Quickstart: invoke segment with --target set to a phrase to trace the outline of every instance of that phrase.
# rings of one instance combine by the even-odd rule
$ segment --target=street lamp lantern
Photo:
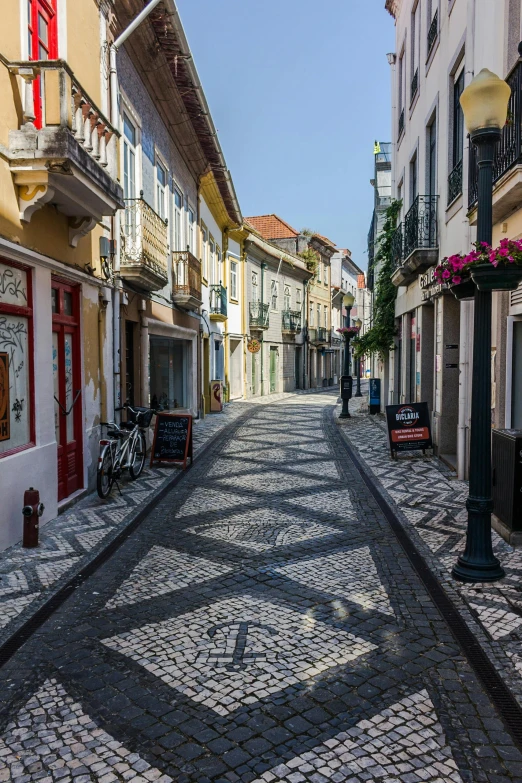
[[[495,74],[487,69],[482,69],[479,73],[465,89],[460,97],[460,101],[467,129],[470,135],[481,129],[492,128],[497,130],[503,127],[506,121],[508,104],[511,93],[509,85]]]
[[[452,571],[454,577],[465,582],[492,582],[502,578],[505,574],[498,560],[493,554],[491,534],[492,493],[491,444],[491,360],[492,291],[481,291],[476,286],[474,297],[474,327],[470,448],[469,494],[466,504],[468,515],[465,552],[459,557]],[[493,167],[496,145],[501,140],[501,130],[506,121],[511,90],[507,83],[485,68],[473,80],[462,93],[460,100],[471,141],[477,148],[478,176],[477,242],[492,245]]]
[[[343,296],[343,304],[346,308],[350,308],[354,305],[355,301],[355,297],[352,294],[348,293]]]

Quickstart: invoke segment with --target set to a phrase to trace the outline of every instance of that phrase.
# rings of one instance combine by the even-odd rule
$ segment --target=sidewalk
[[[457,480],[454,474],[435,457],[422,458],[418,453],[401,455],[398,460],[390,460],[385,417],[368,415],[366,397],[350,401],[351,419],[340,422],[340,430],[373,476],[382,495],[394,510],[413,541],[459,611],[517,700],[522,706],[522,549],[515,550],[493,531],[493,550],[506,571],[506,578],[494,584],[481,583],[467,586],[451,578],[451,569],[460,554],[464,551],[467,515],[465,504],[468,493],[468,483]]]

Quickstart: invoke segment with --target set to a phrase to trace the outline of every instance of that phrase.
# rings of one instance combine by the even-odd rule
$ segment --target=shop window
[[[31,279],[30,271],[26,268],[12,265],[0,260],[0,457],[29,447],[34,444],[33,350],[32,298]]]
[[[186,342],[170,338],[150,336],[150,406],[162,410],[170,410],[187,407],[187,346]]]

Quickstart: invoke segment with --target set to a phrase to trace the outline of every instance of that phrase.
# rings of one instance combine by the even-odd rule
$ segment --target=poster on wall
[[[393,459],[400,452],[415,450],[424,450],[433,448],[428,406],[425,402],[386,406],[386,416],[390,451]]]
[[[0,352],[0,441],[8,440],[10,437],[10,417],[9,394],[9,355],[5,352]]]

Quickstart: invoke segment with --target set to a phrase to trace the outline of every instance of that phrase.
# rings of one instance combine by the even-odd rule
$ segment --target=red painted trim
[[[28,25],[31,38],[31,46],[32,50],[29,54],[29,60],[41,60],[39,52],[38,17],[39,13],[48,23],[47,59],[53,60],[58,58],[58,34],[56,0],[31,0],[31,18]],[[40,75],[33,81],[33,87],[35,114],[35,124],[37,128],[41,128],[43,123],[42,106],[40,95],[41,80],[42,76]]]
[[[36,446],[35,427],[35,399],[34,376],[34,333],[33,310],[33,280],[34,268],[18,262],[14,262],[0,256],[1,262],[6,265],[20,269],[26,272],[27,276],[27,307],[22,307],[0,302],[0,313],[4,313],[28,318],[28,353],[29,375],[29,442],[4,452],[0,453],[0,459]]]

